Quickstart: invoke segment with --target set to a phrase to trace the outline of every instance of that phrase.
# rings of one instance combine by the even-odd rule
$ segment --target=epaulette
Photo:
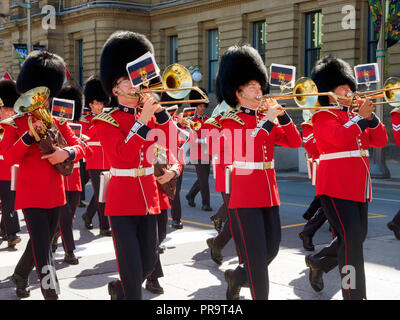
[[[338,115],[331,111],[326,109],[322,109],[317,111],[312,115],[311,120],[315,117],[314,116],[322,112],[327,112],[331,114],[336,117],[338,117]]]
[[[231,110],[230,110],[223,115],[220,120],[221,122],[224,120],[232,120],[238,123],[243,126],[245,124],[244,122],[237,114],[241,112],[242,111],[233,109]]]
[[[396,113],[400,113],[400,107],[398,107],[394,109],[390,112],[390,114],[394,113],[398,112]]]
[[[119,125],[116,121],[111,115],[114,112],[120,109],[116,108],[109,111],[105,111],[99,114],[92,119],[92,122],[99,120],[110,124],[116,127],[119,127]]]
[[[306,121],[302,123],[301,122],[301,126],[306,125],[313,126],[313,124],[311,120],[312,119],[310,119]]]
[[[24,116],[26,114],[17,114],[13,116],[1,121],[0,124],[10,125],[11,126],[16,129],[18,129],[18,127],[14,120],[15,119],[19,118]]]
[[[214,118],[210,118],[206,120],[205,123],[206,124],[216,127],[220,129],[222,128],[221,124]]]

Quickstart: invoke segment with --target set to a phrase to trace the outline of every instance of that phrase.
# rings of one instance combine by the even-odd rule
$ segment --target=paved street
[[[181,192],[184,229],[175,230],[168,227],[168,236],[164,244],[167,249],[161,256],[165,276],[159,280],[165,291],[163,295],[154,295],[143,289],[144,299],[187,300],[225,300],[226,285],[223,274],[224,270],[236,267],[237,262],[232,242],[223,250],[224,262],[219,268],[211,259],[205,240],[216,233],[209,219],[210,215],[215,213],[222,201],[220,195],[212,191],[211,198],[212,213],[200,211],[201,203],[200,193],[196,199],[196,208],[190,208],[187,204],[185,196],[195,179],[195,173],[189,170],[184,172],[184,178]],[[294,180],[277,180],[282,204],[280,209],[282,229],[282,240],[279,254],[269,268],[270,284],[270,299],[275,300],[287,299],[296,300],[318,300],[341,299],[339,272],[335,270],[324,276],[325,288],[321,293],[314,293],[308,282],[308,270],[304,262],[305,252],[298,237],[304,223],[301,216],[313,197],[314,189],[309,182],[302,179]],[[75,252],[80,261],[79,265],[70,266],[63,262],[64,252],[60,244],[55,256],[57,272],[61,288],[60,299],[67,300],[108,300],[107,282],[118,277],[112,238],[99,236],[98,219],[94,219],[95,228],[90,231],[86,230],[81,219],[84,209],[79,208],[76,215],[74,234],[77,248]],[[400,241],[395,240],[393,233],[386,228],[386,224],[395,214],[400,207],[400,189],[397,183],[392,186],[374,187],[374,200],[369,208],[369,231],[364,250],[367,282],[367,294],[369,299],[400,299]],[[14,250],[7,249],[7,242],[0,243],[0,300],[13,300],[17,299],[13,285],[9,278],[25,247],[28,237],[26,227],[21,214],[20,217],[22,228],[21,236],[23,240]],[[314,241],[317,250],[330,241],[332,237],[325,224],[315,236]],[[42,299],[36,274],[32,272],[30,280],[31,286],[31,300]],[[251,299],[249,288],[242,288],[241,299]],[[92,185],[87,185],[87,202],[92,193]],[[214,190],[212,176],[210,189]]]

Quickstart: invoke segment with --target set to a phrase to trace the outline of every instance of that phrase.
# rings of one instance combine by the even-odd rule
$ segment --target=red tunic
[[[157,125],[154,118],[145,126],[138,121],[139,114],[125,112],[117,109],[115,109],[109,113],[101,114],[107,116],[106,121],[97,119],[92,120],[98,139],[99,139],[112,168],[119,169],[127,169],[152,167],[154,160],[154,144],[155,140],[152,132],[168,137],[170,131],[177,128],[170,119],[168,114],[165,110],[156,115],[162,120],[159,120]],[[159,214],[160,210],[159,197],[156,180],[153,174],[139,177],[132,177],[112,176],[109,183],[107,194],[105,212],[105,216],[117,216]],[[176,138],[177,132],[171,132]],[[155,130],[157,128],[162,130]]]
[[[92,169],[96,169],[109,170],[110,166],[108,160],[105,155],[105,153],[96,134],[94,127],[91,121],[94,117],[91,113],[84,118],[90,123],[85,125],[83,133],[91,139],[87,143],[89,151],[87,152],[86,161],[86,170]]]
[[[23,137],[29,130],[28,123],[28,115],[23,115],[14,119],[16,128],[8,123],[3,122],[6,129],[1,146],[3,151],[5,160],[8,165],[19,163],[19,170],[17,180],[17,189],[15,203],[15,209],[34,208],[42,208],[47,209],[61,206],[66,203],[64,184],[62,175],[50,164],[48,160],[41,159],[42,154],[36,142],[28,145],[24,142]],[[76,160],[82,159],[84,152],[79,140],[74,134],[70,127],[65,123],[61,126],[55,118],[55,123],[66,140],[68,144],[74,148]]]
[[[391,112],[392,120],[391,118],[393,132],[394,140],[396,145],[400,146],[400,108],[396,108]]]
[[[275,144],[291,148],[299,148],[302,143],[301,137],[296,127],[287,114],[281,118],[281,125],[275,125],[269,121],[259,123],[253,111],[242,107],[243,111],[233,112],[244,124],[241,124],[231,118],[232,112],[224,115],[221,120],[224,135],[232,149],[232,160],[248,163],[256,163],[271,162],[273,159]],[[254,169],[234,168],[232,173],[231,182],[231,196],[229,204],[229,208],[250,208],[278,206],[280,204],[276,180],[275,169],[254,170]],[[226,151],[225,149],[224,163],[228,164],[229,160],[226,156]]]
[[[211,161],[211,157],[208,150],[207,142],[207,137],[209,128],[205,123],[209,118],[205,116],[201,117],[196,115],[191,118],[192,121],[201,123],[201,128],[198,130],[190,130],[190,136],[189,140],[190,146],[190,161],[196,162],[200,161],[209,162]]]
[[[312,120],[314,128],[314,135],[320,155],[348,151],[366,150],[370,147],[382,148],[387,144],[388,138],[385,128],[378,118],[374,117],[373,121],[368,121],[354,113],[345,110],[322,110],[314,114]],[[371,181],[369,170],[369,157],[349,157],[336,159],[324,160],[320,159],[317,175],[317,182],[316,195],[325,195],[342,199],[363,202],[372,198]]]
[[[6,163],[4,160],[4,156],[2,150],[1,152],[1,147],[0,148],[0,180],[3,181],[10,181],[11,179],[11,166],[7,164]],[[0,147],[1,145],[2,143],[2,141],[0,141]]]

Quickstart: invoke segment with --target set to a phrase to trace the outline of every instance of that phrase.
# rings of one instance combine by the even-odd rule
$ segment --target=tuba
[[[58,129],[50,112],[49,111],[48,106],[50,94],[50,90],[46,87],[37,87],[28,91],[21,95],[14,105],[14,111],[19,114],[29,114],[28,123],[30,132],[31,132],[40,150],[45,155],[55,152],[55,147],[63,148],[68,146],[68,144]],[[54,165],[55,169],[60,172],[64,176],[68,176],[72,174],[73,168],[73,161],[69,160],[64,160],[66,161]],[[35,129],[33,123],[39,120],[42,121],[44,125],[43,127]]]

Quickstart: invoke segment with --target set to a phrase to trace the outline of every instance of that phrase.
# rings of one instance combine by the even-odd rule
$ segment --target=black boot
[[[227,300],[239,300],[240,296],[240,291],[241,287],[237,280],[235,278],[234,270],[227,270],[224,272],[224,276],[228,286],[227,288],[226,297]]]
[[[64,261],[65,262],[71,265],[75,265],[79,264],[79,261],[77,257],[75,256],[73,251],[70,251],[66,253],[65,252]]]
[[[16,286],[16,295],[20,298],[26,298],[30,296],[30,290],[28,289],[29,285],[29,283],[28,278],[25,279],[17,274],[14,273],[11,278],[11,279],[14,283]]]
[[[210,220],[213,222],[215,230],[219,233],[221,232],[222,228],[223,220],[219,218],[215,217],[217,216],[212,216],[211,215]]]
[[[387,226],[391,231],[393,231],[396,238],[396,239],[400,240],[400,226],[399,226],[392,221],[388,223]]]
[[[8,238],[8,247],[15,247],[15,245],[21,242],[21,238],[15,234],[11,234]]]
[[[163,294],[164,292],[163,288],[160,285],[158,281],[158,279],[153,280],[147,279],[145,287],[146,289],[154,294]]]
[[[123,291],[121,282],[120,280],[116,280],[108,283],[108,292],[111,298],[111,300],[122,300],[124,295],[123,296]]]
[[[86,229],[91,230],[93,229],[93,225],[91,220],[88,218],[86,213],[85,212],[82,216],[82,218],[84,221],[84,222]]]
[[[210,252],[212,260],[218,265],[221,265],[222,263],[223,258],[221,252],[221,250],[214,245],[214,238],[210,238],[206,240],[207,244],[210,249]]]
[[[303,246],[305,250],[310,251],[314,251],[315,248],[314,247],[312,240],[313,239],[302,232],[298,234],[300,238],[303,242]]]
[[[196,205],[194,201],[194,198],[190,197],[188,193],[186,196],[187,202],[188,200],[188,205],[192,207],[195,207]]]
[[[323,278],[323,271],[315,266],[315,264],[313,260],[312,255],[308,255],[305,259],[306,265],[310,268],[309,281],[312,288],[317,292],[318,292],[322,291],[324,287]]]

